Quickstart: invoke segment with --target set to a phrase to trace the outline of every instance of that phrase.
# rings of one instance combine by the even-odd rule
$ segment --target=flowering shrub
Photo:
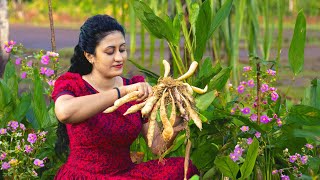
[[[46,140],[46,136],[47,132],[43,131],[34,132],[34,129],[26,129],[25,125],[13,120],[8,123],[7,127],[0,128],[0,155],[1,169],[3,172],[4,176],[14,179],[18,178],[21,179],[33,177],[38,177],[36,170],[44,166],[47,157],[39,157],[38,152],[43,146]]]
[[[59,65],[59,54],[54,52],[48,51],[45,54],[42,50],[38,52],[31,55],[24,54],[25,49],[24,48],[21,44],[17,45],[18,44],[14,41],[12,40],[8,42],[5,42],[4,48],[7,53],[10,53],[10,59],[15,59],[15,65],[19,68],[20,72],[20,78],[23,79],[33,79],[33,74],[35,73],[39,73],[42,81],[46,82],[48,86],[45,87],[46,92],[48,95],[51,94],[56,77],[57,79],[56,75]]]

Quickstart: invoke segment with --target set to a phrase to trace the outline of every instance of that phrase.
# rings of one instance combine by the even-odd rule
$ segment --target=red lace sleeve
[[[132,84],[140,82],[145,82],[145,78],[143,76],[137,75],[138,76],[133,76],[130,80],[130,84]]]
[[[81,77],[79,74],[67,72],[59,77],[56,81],[54,85],[54,87],[51,98],[52,97],[55,102],[57,98],[62,95],[68,94],[73,96],[77,96],[78,84],[79,79],[81,79]]]

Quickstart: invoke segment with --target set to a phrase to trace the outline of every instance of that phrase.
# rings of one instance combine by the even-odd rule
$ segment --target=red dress
[[[107,114],[103,113],[99,113],[85,121],[75,124],[68,124],[66,125],[70,143],[70,153],[66,163],[60,168],[55,177],[58,180],[78,180],[82,179],[91,180],[102,180],[106,179],[119,180],[127,179],[160,180],[174,180],[183,179],[184,173],[184,158],[167,158],[164,165],[156,160],[135,164],[131,161],[130,154],[130,146],[138,136],[142,128],[143,120],[140,112],[124,116],[123,113],[135,102],[129,102],[118,108],[115,112]],[[82,79],[81,75],[74,73],[67,72],[56,80],[52,97],[54,101],[60,96],[65,94],[69,94],[76,97],[99,93],[88,83]],[[130,80],[123,78],[124,85],[145,81],[142,76],[135,76]],[[195,166],[189,163],[188,176],[189,178],[198,172]]]

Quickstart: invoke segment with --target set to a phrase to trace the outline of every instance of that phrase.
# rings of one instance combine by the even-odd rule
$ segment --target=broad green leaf
[[[311,83],[312,84],[310,90],[310,100],[309,105],[314,107],[318,109],[320,109],[320,79],[313,79]]]
[[[32,107],[34,114],[36,120],[40,128],[43,128],[47,123],[48,120],[49,122],[49,117],[47,109],[46,102],[44,96],[44,90],[41,79],[40,79],[38,70],[36,68],[34,71],[34,89],[32,103]]]
[[[12,101],[12,95],[10,89],[6,83],[2,80],[0,80],[0,107],[3,108]]]
[[[214,15],[213,21],[211,25],[210,30],[208,34],[208,38],[210,38],[217,28],[222,24],[223,20],[227,18],[229,16],[232,6],[233,0],[227,0],[223,5],[218,11],[215,16]]]
[[[210,0],[206,0],[201,6],[199,12],[195,25],[195,37],[194,56],[196,61],[200,61],[201,60],[207,43],[208,37],[208,33],[210,29],[211,24],[211,20],[212,12],[210,5]]]
[[[193,175],[189,180],[199,180],[201,178],[197,175]]]
[[[134,61],[129,59],[128,61],[132,63],[135,66],[143,73],[145,74],[149,81],[147,81],[151,84],[157,84],[157,82],[160,76],[157,74],[145,68]]]
[[[221,157],[217,156],[214,162],[215,164],[221,172],[222,173],[226,176],[232,178],[232,179],[236,179],[239,170],[239,166],[234,161],[230,160],[232,159],[228,156]]]
[[[230,77],[231,67],[227,67],[227,68],[222,69],[217,75],[212,78],[209,84],[209,88],[207,89],[213,90],[211,89],[216,89],[218,91],[222,90],[225,85],[227,81]]]
[[[289,55],[289,60],[290,66],[294,74],[295,75],[299,74],[302,71],[304,63],[304,52],[306,37],[306,19],[302,9],[300,10],[297,16],[296,22],[295,25],[294,32],[291,43],[290,42],[289,52],[288,57]]]
[[[173,29],[175,42],[179,42],[180,40],[180,28],[183,14],[178,14],[174,17],[173,24]]]
[[[189,19],[191,26],[193,29],[194,32],[195,30],[195,24],[198,17],[200,7],[198,3],[194,2],[193,1],[190,5]]]
[[[12,61],[9,60],[6,65],[5,70],[3,76],[3,80],[7,83],[8,81],[11,77],[16,75],[16,73],[14,65],[12,62]]]
[[[304,126],[303,129],[294,129],[293,132],[294,136],[297,137],[301,137],[311,139],[314,141],[318,141],[318,137],[320,137],[320,126]]]
[[[15,109],[14,116],[16,120],[20,122],[25,116],[27,112],[30,107],[31,103],[31,95],[28,93],[26,93],[21,96],[20,101],[16,108]]]
[[[313,157],[309,159],[308,160],[308,164],[310,164],[309,167],[313,170],[315,174],[318,174],[320,169],[319,166],[320,168],[320,158],[318,157]]]
[[[241,179],[245,179],[250,176],[251,172],[252,173],[256,160],[258,154],[259,146],[259,142],[255,137],[254,139],[251,145],[250,145],[247,153],[246,158],[240,169],[241,173]]]
[[[203,180],[209,180],[213,179],[213,178],[215,174],[215,167],[213,167],[207,171],[203,176]]]
[[[230,116],[235,118],[239,120],[245,124],[245,125],[249,125],[248,126],[253,128],[258,131],[262,133],[266,131],[264,130],[258,125],[256,124],[258,123],[254,123],[246,117],[238,115],[230,115]]]
[[[310,106],[304,105],[295,105],[293,106],[292,106],[287,117],[286,118],[288,123],[294,123],[299,125],[316,126],[320,126],[320,120],[319,122],[320,116],[320,110]]]
[[[214,164],[214,160],[218,151],[218,147],[208,141],[207,142],[202,144],[198,146],[193,150],[190,158],[197,168],[199,168],[199,170],[207,170],[213,166]]]
[[[212,91],[211,91],[197,97],[196,97],[195,101],[196,103],[196,107],[199,108],[200,111],[205,111],[214,100],[216,96],[215,97],[215,93],[216,91],[214,90]]]
[[[209,57],[207,57],[204,61],[200,68],[198,78],[196,78],[195,86],[200,87],[205,87],[205,85],[207,85],[213,77],[219,73],[222,69],[220,62],[218,63],[213,67],[211,61],[213,60]]]
[[[174,151],[176,151],[180,146],[184,144],[185,138],[186,138],[185,133],[178,135],[173,144],[173,149],[172,147],[171,152]]]

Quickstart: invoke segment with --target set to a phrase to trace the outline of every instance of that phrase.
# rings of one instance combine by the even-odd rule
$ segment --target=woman
[[[143,77],[139,76],[135,76],[129,80],[121,77],[127,57],[124,29],[116,20],[109,16],[105,15],[97,15],[88,19],[80,29],[79,41],[77,46],[75,47],[74,54],[71,60],[72,64],[68,72],[59,77],[56,81],[52,97],[55,102],[55,112],[59,121],[57,149],[63,148],[69,144],[70,152],[66,163],[60,168],[55,177],[55,179],[147,179],[183,179],[184,173],[183,166],[184,168],[184,158],[170,158],[166,159],[164,164],[158,163],[158,159],[144,163],[134,164],[130,158],[130,146],[137,137],[140,132],[146,137],[148,126],[148,122],[142,119],[140,112],[124,116],[123,113],[136,102],[129,102],[120,107],[114,112],[108,114],[102,113],[105,109],[113,105],[114,101],[132,91],[140,91],[138,102],[146,99],[152,92],[150,85],[144,81]],[[153,153],[158,154],[165,148],[170,146],[181,128],[178,122],[175,128],[174,137],[168,142],[164,142],[159,132],[159,128],[156,126],[156,134],[151,148]],[[188,174],[188,178],[197,172],[196,168],[190,163]]]

